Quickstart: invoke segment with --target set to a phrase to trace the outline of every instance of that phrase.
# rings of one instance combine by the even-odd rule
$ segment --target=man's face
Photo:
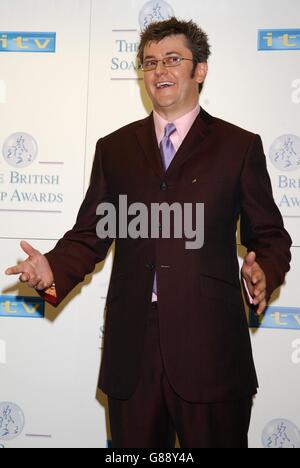
[[[170,115],[179,116],[191,110],[197,105],[199,98],[199,83],[203,82],[206,76],[207,70],[207,63],[201,63],[197,65],[194,77],[192,79],[192,73],[195,62],[188,60],[183,60],[179,66],[173,67],[165,67],[162,62],[158,62],[156,70],[148,71],[144,72],[144,81],[147,92],[153,104],[155,110],[164,115]],[[194,56],[186,44],[186,39],[184,35],[173,35],[165,38],[159,42],[150,42],[145,46],[144,53],[144,61],[153,59],[156,60],[161,60],[169,56],[177,56],[192,60]],[[169,83],[164,85],[161,83]]]

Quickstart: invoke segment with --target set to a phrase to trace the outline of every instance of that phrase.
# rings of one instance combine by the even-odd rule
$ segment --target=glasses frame
[[[143,72],[148,72],[156,70],[159,62],[162,62],[165,68],[173,68],[181,65],[183,61],[190,61],[196,63],[194,59],[186,58],[179,56],[171,56],[169,57],[165,57],[167,58],[156,60],[158,59],[151,59],[151,61],[156,62],[156,64],[155,68],[147,69],[144,68],[144,63],[141,63],[139,67]],[[173,57],[174,58],[175,57],[179,59],[178,61],[179,62],[172,65],[167,65],[166,62],[169,59]]]

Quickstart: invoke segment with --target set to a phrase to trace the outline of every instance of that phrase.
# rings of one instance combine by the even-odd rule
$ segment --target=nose
[[[160,78],[166,74],[167,70],[163,65],[158,65],[156,70],[155,71],[155,78]]]
[[[156,68],[155,73],[157,76],[161,76],[163,74],[167,71],[167,68],[165,66],[162,61],[159,61]]]

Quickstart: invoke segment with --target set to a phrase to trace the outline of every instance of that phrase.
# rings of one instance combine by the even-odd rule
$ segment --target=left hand
[[[242,269],[242,275],[246,282],[249,292],[253,299],[253,304],[259,307],[256,312],[260,316],[267,306],[266,291],[266,277],[263,271],[259,265],[256,261],[256,256],[255,252],[249,252],[245,258],[244,263]]]

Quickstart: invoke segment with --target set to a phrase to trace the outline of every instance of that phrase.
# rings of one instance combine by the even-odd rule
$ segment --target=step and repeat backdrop
[[[299,295],[300,255],[300,6],[299,0],[198,0],[167,0],[38,0],[0,0],[0,332],[0,448],[108,447],[110,438],[105,396],[97,390],[103,335],[105,304],[114,252],[112,248],[105,261],[67,299],[57,311],[47,305],[30,289],[4,274],[6,268],[25,258],[19,244],[24,238],[42,252],[50,250],[61,236],[72,226],[88,185],[96,141],[102,136],[132,121],[145,117],[152,110],[135,63],[140,30],[151,22],[172,16],[195,21],[208,33],[212,49],[207,80],[200,99],[201,105],[210,113],[260,134],[263,140],[275,198],[293,240],[293,263],[284,286],[276,292],[264,317],[259,321],[249,313],[249,326],[261,389],[255,399],[250,434],[250,446],[254,448],[300,448],[300,299]],[[241,263],[244,249],[238,245]]]

